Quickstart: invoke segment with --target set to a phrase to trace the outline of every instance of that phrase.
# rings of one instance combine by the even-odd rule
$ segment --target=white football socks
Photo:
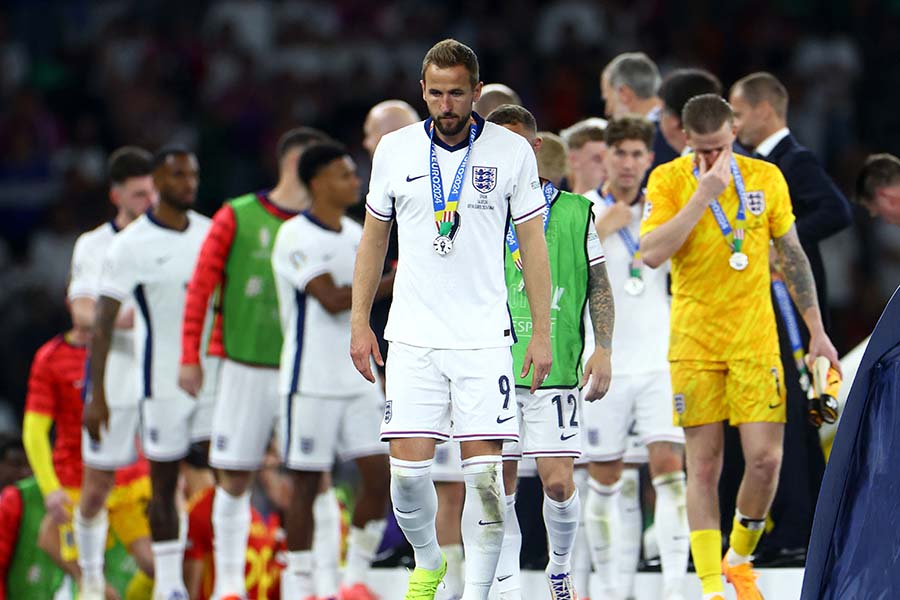
[[[314,564],[313,552],[309,550],[302,551],[291,551],[287,552],[286,568],[282,571],[281,584],[281,598],[305,600],[310,597],[315,597]]]
[[[618,558],[621,593],[627,598],[634,596],[634,589],[637,570],[639,565],[643,532],[643,523],[640,498],[640,473],[638,469],[632,468],[625,468],[619,481],[622,485],[619,497],[619,514],[620,526],[617,534],[619,538],[614,542]]]
[[[314,527],[312,551],[314,557],[316,592],[319,597],[327,598],[337,596],[339,585],[339,561],[341,538],[341,520],[340,507],[333,487],[316,495],[313,505]]]
[[[433,460],[417,461],[405,461],[391,457],[391,496],[395,517],[406,538],[414,549],[416,566],[428,570],[438,569],[442,563],[441,551],[437,541],[435,522],[437,511],[437,494],[431,478],[431,471]]]
[[[154,595],[160,595],[167,598],[174,592],[186,593],[183,575],[184,544],[178,539],[153,542],[151,546],[154,560]]]
[[[659,546],[664,588],[667,592],[681,588],[686,574],[690,547],[689,543],[690,535],[687,518],[686,505],[686,478],[684,472],[679,471],[657,476],[652,482],[656,492],[655,515],[654,520],[657,542]]]
[[[462,461],[462,466],[466,488],[462,519],[462,535],[466,553],[465,574],[465,587],[462,600],[487,600],[495,574],[504,536],[504,525],[506,509],[503,490],[501,457],[497,455],[475,456]]]
[[[246,594],[244,578],[246,555],[251,519],[250,493],[246,492],[239,496],[233,496],[222,488],[216,486],[212,510],[213,540],[214,546],[215,586],[217,595],[232,594],[242,596]]]
[[[104,561],[108,530],[108,516],[105,508],[92,518],[87,520],[81,513],[80,508],[76,508],[74,513],[73,524],[78,554],[78,564],[82,574],[82,581],[91,585],[93,589],[103,589],[105,585],[104,566]]]
[[[590,547],[592,559],[600,590],[608,594],[614,593],[618,588],[618,567],[617,560],[618,554],[616,543],[619,532],[617,527],[619,520],[619,496],[622,485],[621,480],[610,486],[602,484],[591,478],[588,483],[589,490],[585,513],[585,527]]]
[[[344,584],[350,586],[359,583],[365,583],[366,576],[381,542],[386,526],[386,519],[378,519],[367,522],[363,528],[351,526],[348,537],[346,564],[344,576]]]
[[[516,494],[505,495],[505,516],[503,544],[495,575],[494,590],[499,593],[501,600],[521,600],[520,554],[522,537],[515,506]]]
[[[545,494],[543,502],[543,516],[548,537],[549,547],[549,563],[547,569],[548,575],[571,574],[571,559],[580,517],[581,507],[580,497],[577,488],[568,499],[561,502],[554,501]]]

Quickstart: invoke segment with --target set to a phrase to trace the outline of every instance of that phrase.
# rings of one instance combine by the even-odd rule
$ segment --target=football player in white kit
[[[618,586],[617,575],[621,552],[617,530],[619,495],[622,487],[621,476],[629,429],[635,419],[635,430],[648,447],[650,472],[657,495],[655,511],[655,529],[661,554],[665,600],[681,599],[689,549],[683,457],[684,432],[671,423],[672,395],[667,359],[669,323],[669,304],[667,286],[668,269],[648,269],[643,267],[638,246],[638,228],[644,205],[641,182],[652,163],[653,123],[641,117],[622,117],[609,122],[605,132],[608,149],[606,163],[609,178],[595,203],[597,232],[603,241],[619,317],[614,337],[613,378],[609,393],[601,405],[584,405],[584,416],[587,426],[585,452],[590,461],[589,468],[590,479],[585,521],[595,567],[607,598],[623,598],[625,592]]]
[[[391,494],[398,523],[415,550],[416,568],[410,577],[406,599],[432,599],[447,569],[435,533],[436,497],[430,473],[437,442],[448,440],[452,415],[454,437],[460,441],[466,491],[462,527],[467,556],[464,600],[486,600],[493,579],[503,538],[504,512],[500,451],[502,440],[519,438],[515,404],[508,402],[512,369],[511,345],[515,337],[506,304],[502,247],[509,219],[518,226],[527,290],[533,314],[534,333],[524,365],[526,374],[534,366],[533,385],[535,389],[549,372],[552,360],[549,343],[550,309],[549,266],[541,219],[544,205],[533,152],[523,138],[485,120],[471,110],[481,91],[477,58],[470,48],[454,40],[443,40],[430,49],[423,61],[421,87],[431,118],[384,136],[376,150],[367,202],[367,215],[353,280],[351,355],[358,370],[372,382],[371,356],[381,363],[377,342],[368,320],[381,272],[392,221],[398,221],[399,258],[392,305],[385,336],[390,342],[386,387],[387,399],[381,435],[391,443]]]
[[[80,501],[73,518],[76,545],[79,549],[78,561],[82,574],[80,585],[81,596],[86,599],[102,598],[105,589],[104,560],[108,528],[108,521],[105,507],[107,499],[114,486],[116,469],[132,464],[136,458],[136,440],[139,424],[138,395],[130,380],[134,368],[133,341],[134,303],[127,300],[119,311],[112,333],[112,341],[108,356],[110,367],[105,387],[109,427],[100,440],[91,441],[85,429],[82,442],[82,454],[84,465]],[[141,148],[126,146],[114,151],[109,157],[110,199],[117,208],[116,217],[79,237],[73,252],[70,281],[67,294],[74,327],[88,331],[92,329],[102,265],[107,250],[115,235],[148,209],[158,194],[152,180],[153,155]],[[152,574],[152,558],[148,540],[142,538],[131,549],[142,569]],[[86,406],[84,412],[85,423],[93,422],[102,408],[99,403]]]
[[[158,152],[154,159],[153,179],[159,194],[159,203],[115,237],[107,252],[100,281],[91,351],[90,379],[91,409],[100,417],[86,424],[91,440],[100,440],[110,427],[105,389],[108,356],[115,322],[120,306],[130,298],[136,303],[134,392],[140,399],[141,430],[144,453],[150,462],[152,497],[148,507],[154,559],[154,600],[181,600],[187,598],[182,573],[184,542],[179,535],[179,519],[175,498],[180,462],[188,453],[191,443],[209,439],[212,411],[212,384],[217,380],[215,364],[206,364],[208,387],[195,400],[177,386],[177,379],[181,340],[181,322],[187,285],[203,240],[210,225],[209,219],[193,211],[199,178],[199,168],[194,154],[180,148],[167,148]]]
[[[311,209],[285,222],[277,234],[271,258],[278,292],[284,342],[281,355],[280,390],[283,400],[279,427],[285,463],[293,475],[294,498],[284,518],[287,531],[289,585],[282,588],[289,598],[335,597],[338,589],[312,589],[314,574],[311,548],[313,504],[323,473],[331,471],[336,454],[343,460],[355,460],[361,477],[361,484],[352,520],[353,527],[369,532],[370,543],[364,551],[349,555],[345,580],[339,597],[348,600],[371,600],[376,598],[366,584],[366,574],[385,529],[384,512],[387,506],[389,475],[386,444],[380,440],[379,423],[385,407],[381,387],[370,385],[358,375],[347,352],[350,342],[351,284],[356,250],[363,229],[344,213],[359,200],[360,183],[355,166],[344,146],[328,141],[307,147],[299,162],[299,177],[312,195]],[[393,273],[382,277],[376,297],[389,296],[393,285]]]

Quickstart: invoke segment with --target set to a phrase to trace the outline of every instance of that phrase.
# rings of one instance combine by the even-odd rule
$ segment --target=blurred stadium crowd
[[[8,0],[0,10],[0,306],[4,318],[0,322],[0,431],[16,429],[21,421],[28,369],[35,348],[69,324],[63,301],[72,248],[77,235],[112,215],[106,197],[105,160],[110,150],[127,142],[153,149],[173,141],[196,148],[203,173],[198,206],[210,215],[225,198],[275,181],[274,146],[279,133],[299,124],[316,126],[350,145],[365,173],[368,157],[362,146],[362,123],[369,106],[386,97],[404,98],[424,113],[416,79],[423,53],[437,39],[452,35],[478,49],[484,81],[502,81],[517,90],[545,129],[559,130],[584,117],[603,114],[598,73],[619,52],[641,49],[657,61],[663,73],[680,66],[701,66],[717,74],[726,86],[753,70],[770,70],[786,83],[791,96],[790,128],[799,140],[814,151],[847,196],[852,195],[854,174],[869,151],[900,153],[900,62],[900,2],[737,1],[718,5],[698,0],[676,3],[650,0],[597,2],[582,1],[494,3],[461,0],[455,4],[393,0],[171,2]],[[833,340],[843,354],[869,332],[900,276],[900,236],[856,210],[856,225],[821,246],[830,281]]]

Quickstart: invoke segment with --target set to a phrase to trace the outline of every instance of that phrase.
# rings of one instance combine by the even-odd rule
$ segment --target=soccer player
[[[591,118],[579,122],[559,133],[568,146],[568,164],[567,179],[564,185],[573,193],[582,195],[599,188],[606,178],[604,159],[607,149],[604,139],[604,132],[606,125],[606,121],[598,118]]]
[[[866,160],[856,180],[854,200],[867,210],[872,217],[879,217],[889,224],[900,226],[900,159],[890,154],[884,153],[870,155]]]
[[[284,446],[284,460],[293,473],[294,497],[285,517],[288,548],[288,568],[292,577],[284,589],[287,598],[302,598],[313,595],[312,532],[311,522],[313,503],[323,473],[331,471],[336,453],[344,460],[355,459],[361,478],[361,486],[355,504],[345,583],[339,594],[346,600],[371,600],[376,598],[365,583],[367,571],[380,544],[386,523],[384,516],[389,494],[389,469],[386,444],[379,440],[378,425],[384,410],[384,398],[379,387],[372,387],[358,376],[346,351],[349,345],[352,272],[362,228],[346,216],[346,210],[358,202],[360,183],[354,163],[345,148],[333,142],[308,146],[300,160],[297,172],[313,198],[310,210],[284,223],[276,236],[272,257],[285,342],[282,349],[279,387],[284,403],[280,416],[280,438]],[[389,296],[393,283],[393,273],[382,277],[376,297]],[[339,591],[320,586],[315,595],[331,598]]]
[[[506,85],[501,83],[489,83],[482,86],[481,97],[473,104],[474,111],[483,116],[487,116],[496,108],[504,104],[521,105],[521,98],[513,89]]]
[[[378,285],[392,221],[398,221],[399,257],[392,307],[385,336],[390,342],[386,405],[381,434],[391,448],[391,493],[396,519],[415,550],[416,568],[410,577],[406,599],[431,599],[447,568],[435,535],[436,496],[430,474],[436,443],[449,439],[451,410],[454,438],[460,441],[466,491],[462,527],[467,556],[464,600],[487,599],[503,539],[504,507],[501,473],[501,442],[518,438],[516,411],[511,399],[514,383],[510,348],[515,336],[507,309],[502,256],[497,252],[510,218],[517,228],[535,330],[522,366],[525,375],[534,367],[532,387],[535,391],[549,373],[551,363],[549,266],[540,216],[545,206],[532,149],[523,138],[485,120],[472,110],[481,90],[477,58],[470,48],[450,38],[434,45],[423,59],[421,89],[431,117],[383,137],[376,151],[367,203],[367,214],[353,279],[351,354],[357,370],[374,383],[370,358],[383,363],[368,318]]]
[[[194,153],[178,148],[164,148],[154,156],[153,180],[159,194],[159,203],[115,237],[107,252],[101,276],[91,348],[90,377],[90,402],[102,406],[86,424],[91,440],[99,440],[109,425],[105,393],[107,362],[115,320],[123,302],[133,297],[137,307],[135,326],[136,367],[133,372],[134,393],[140,397],[143,450],[149,461],[153,495],[148,508],[154,560],[154,599],[172,600],[186,596],[182,573],[184,543],[179,537],[179,519],[175,499],[180,462],[187,455],[192,441],[208,440],[212,413],[212,386],[206,386],[196,400],[178,388],[178,363],[181,324],[187,285],[211,220],[193,211],[200,170]],[[209,358],[207,373],[214,366]]]
[[[209,464],[219,471],[213,507],[213,528],[215,533],[216,593],[221,596],[244,595],[243,567],[251,519],[249,490],[253,473],[261,466],[278,414],[278,367],[282,341],[274,276],[271,265],[271,251],[278,230],[282,223],[307,207],[309,202],[306,190],[297,177],[297,163],[304,149],[312,143],[329,139],[323,132],[302,126],[281,135],[277,149],[279,181],[273,190],[246,194],[226,202],[214,216],[189,283],[182,327],[182,352],[178,379],[180,388],[195,398],[203,388],[204,378],[200,350],[210,299],[218,287],[217,312],[221,343],[210,350],[224,357],[213,415]],[[337,502],[329,486],[325,501]]]
[[[663,79],[659,91],[659,95],[663,103],[659,121],[659,129],[668,144],[681,156],[691,152],[686,140],[686,136],[681,119],[681,113],[686,102],[695,96],[707,93],[722,95],[722,85],[717,77],[704,69],[692,68],[674,70]]]
[[[595,206],[597,232],[604,246],[618,316],[613,345],[613,381],[604,402],[585,405],[583,417],[588,431],[584,450],[590,462],[589,494],[586,503],[586,526],[596,570],[607,597],[626,597],[629,591],[617,582],[618,566],[631,558],[624,554],[618,506],[623,485],[621,478],[632,423],[641,443],[648,446],[650,472],[656,492],[655,529],[660,545],[665,600],[682,599],[682,587],[688,560],[688,527],[685,509],[685,477],[682,460],[684,432],[671,423],[671,384],[667,360],[669,317],[668,268],[645,269],[641,261],[637,233],[645,201],[640,185],[652,163],[653,124],[640,116],[611,119],[606,130],[608,179]],[[639,532],[629,532],[638,548],[640,540]],[[627,567],[637,570],[636,555]]]
[[[605,115],[610,118],[634,114],[644,116],[654,124],[655,132],[653,144],[654,166],[667,162],[677,157],[678,153],[668,143],[665,137],[660,132],[660,119],[663,103],[658,94],[661,83],[661,77],[657,66],[643,51],[619,54],[605,67],[601,75],[601,92],[605,105]]]
[[[81,573],[75,564],[76,550],[72,536],[72,504],[77,502],[82,482],[81,433],[85,360],[87,356],[88,331],[73,328],[45,343],[35,354],[29,377],[23,433],[25,447],[47,514],[45,527],[58,532],[56,536],[48,536],[44,543],[63,569],[78,579]],[[145,463],[139,463],[136,468],[119,470],[120,477],[113,480],[121,485],[108,499],[110,524],[117,537],[132,553],[143,569],[150,571],[149,530],[144,511],[145,499],[150,495]],[[87,600],[102,599],[107,588],[101,572],[99,582],[81,584],[81,597]],[[107,542],[105,527],[100,553],[105,553]],[[50,432],[55,426],[52,450]]]
[[[372,107],[368,113],[364,122],[364,133],[363,146],[369,152],[370,156],[374,155],[375,149],[383,136],[389,133],[418,121],[419,117],[416,111],[405,101],[393,99],[380,102]]]
[[[687,102],[682,115],[688,143],[695,152],[654,169],[650,177],[639,246],[644,264],[655,269],[671,258],[673,295],[669,357],[672,382],[675,424],[685,427],[687,470],[687,504],[693,560],[706,598],[723,598],[722,572],[735,587],[739,600],[761,599],[750,562],[775,493],[781,460],[785,413],[783,375],[770,292],[769,245],[772,240],[781,258],[787,287],[810,332],[809,358],[824,356],[837,366],[837,353],[824,331],[809,263],[799,243],[785,180],[780,171],[770,163],[732,154],[731,148],[735,138],[734,115],[729,103],[715,94],[704,94]],[[745,465],[728,553],[721,561],[721,536],[717,485],[721,468],[725,418],[739,429]]]
[[[551,284],[554,292],[551,310],[551,337],[554,370],[535,392],[529,392],[529,382],[519,375],[515,381],[515,398],[520,414],[520,442],[506,442],[503,449],[506,502],[506,532],[515,540],[521,540],[515,509],[517,462],[524,456],[536,459],[538,473],[544,488],[543,512],[550,552],[546,572],[553,600],[571,600],[577,598],[571,574],[571,557],[581,512],[581,503],[574,479],[574,462],[581,454],[582,441],[579,434],[581,388],[590,380],[590,386],[584,390],[584,398],[591,402],[604,396],[609,385],[611,347],[614,315],[613,294],[606,273],[604,253],[593,225],[590,202],[582,196],[560,191],[547,179],[542,177],[541,182],[546,206],[543,218],[551,266]],[[511,316],[519,339],[513,347],[514,372],[519,374],[533,326],[522,281],[518,243],[514,228],[508,232],[505,274]],[[486,118],[524,137],[537,154],[541,143],[533,115],[521,106],[501,105]],[[497,586],[503,599],[520,600],[518,569],[519,544],[505,544],[500,566],[508,566],[510,570],[498,569]],[[585,304],[588,304],[596,344],[581,376]]]
[[[115,322],[108,359],[110,366],[105,388],[106,406],[99,403],[88,404],[85,409],[85,420],[97,420],[98,410],[107,409],[109,426],[97,441],[91,441],[85,429],[82,433],[81,450],[84,463],[80,500],[73,519],[79,564],[82,574],[82,594],[98,593],[104,589],[104,550],[107,537],[108,519],[105,505],[114,485],[116,470],[134,463],[137,457],[136,444],[139,423],[138,404],[139,396],[132,382],[134,363],[133,331],[134,303],[129,300],[124,303]],[[73,252],[68,297],[71,317],[76,330],[90,332],[94,324],[95,308],[104,256],[115,235],[146,211],[158,196],[152,178],[153,158],[149,151],[126,145],[112,153],[109,158],[110,200],[117,209],[115,218],[78,237]],[[143,567],[151,572],[152,565],[144,562]],[[139,555],[149,554],[148,546]]]

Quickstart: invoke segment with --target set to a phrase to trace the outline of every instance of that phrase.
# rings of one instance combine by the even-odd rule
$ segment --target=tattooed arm
[[[608,389],[611,377],[611,349],[614,321],[614,301],[605,263],[602,262],[589,267],[588,291],[589,311],[592,325],[594,330],[595,348],[585,366],[583,378],[581,384],[583,388],[590,379],[591,385],[584,396],[587,401],[594,401],[603,397]]]
[[[91,439],[100,441],[101,433],[101,427],[108,427],[109,414],[105,396],[105,375],[107,358],[110,347],[112,334],[120,305],[119,301],[107,296],[101,295],[98,299],[96,305],[96,312],[90,346],[90,401],[85,405],[83,421]]]
[[[779,255],[781,267],[788,290],[810,333],[809,353],[811,361],[820,356],[825,356],[835,367],[839,368],[837,352],[825,332],[818,303],[814,279],[808,259],[800,243],[795,225],[784,235],[773,240]]]

